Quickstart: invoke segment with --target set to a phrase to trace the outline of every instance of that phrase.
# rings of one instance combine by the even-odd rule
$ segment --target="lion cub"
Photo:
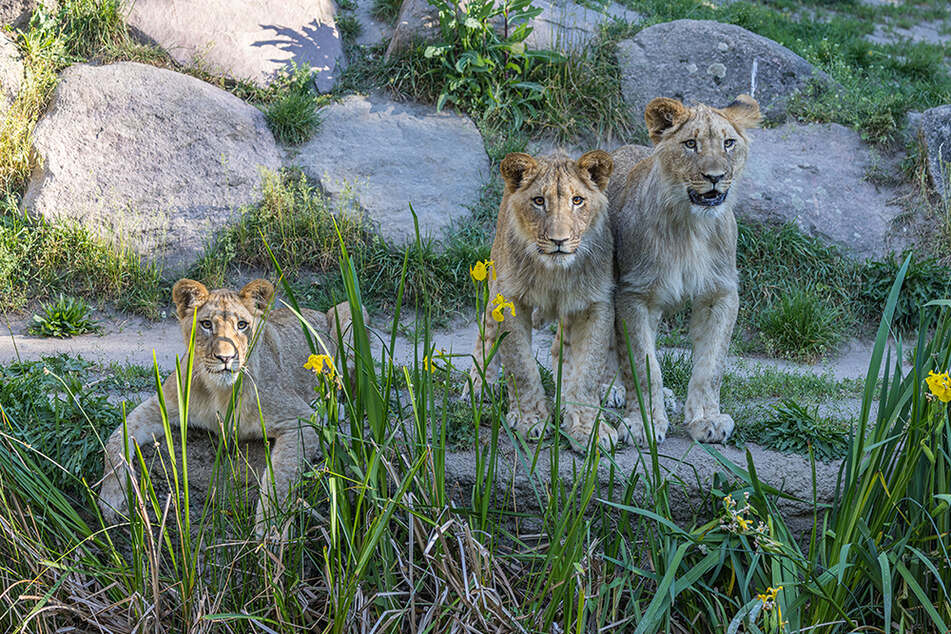
[[[476,342],[471,378],[475,397],[482,391],[480,369],[498,337],[507,330],[496,355],[504,367],[509,389],[509,421],[516,430],[533,439],[544,434],[544,425],[551,415],[532,350],[532,320],[560,320],[573,344],[570,359],[566,365],[564,429],[580,443],[587,443],[598,413],[598,391],[604,352],[612,336],[613,322],[612,293],[613,288],[612,241],[608,218],[608,202],[605,194],[613,168],[611,156],[602,151],[591,151],[575,161],[563,156],[533,157],[524,153],[508,154],[500,165],[505,187],[491,253],[498,279],[490,278],[489,297],[512,303],[511,310],[497,311],[488,305],[484,318],[484,337]],[[599,440],[611,443],[617,442],[617,431],[604,421],[600,422]]]
[[[618,280],[615,299],[618,350],[628,401],[625,423],[639,442],[646,442],[646,432],[634,395],[633,377],[626,353],[625,331],[629,337],[640,386],[646,386],[648,369],[650,373],[649,407],[656,441],[664,440],[668,427],[661,372],[656,353],[656,333],[663,314],[678,309],[686,300],[691,302],[690,336],[693,344],[693,369],[683,415],[691,437],[701,442],[721,442],[730,436],[734,427],[733,419],[720,411],[720,387],[725,360],[738,309],[736,254],[737,229],[732,207],[731,185],[742,175],[750,144],[744,131],[760,123],[759,104],[743,94],[722,110],[702,105],[688,108],[675,99],[659,98],[649,102],[644,115],[654,151],[625,145],[613,154],[618,167],[609,188]]]
[[[232,396],[232,387],[240,374],[245,374],[235,416],[238,439],[262,439],[262,424],[258,409],[259,404],[267,436],[275,441],[270,453],[273,475],[266,469],[260,484],[260,497],[255,514],[258,534],[264,532],[266,511],[282,503],[299,471],[302,460],[317,448],[316,432],[311,425],[299,423],[313,414],[315,376],[304,366],[309,349],[297,316],[289,309],[272,310],[264,317],[275,290],[271,283],[262,279],[254,280],[237,292],[225,289],[209,290],[199,282],[184,278],[174,285],[172,294],[187,350],[195,323],[195,346],[188,416],[189,426],[221,432]],[[126,450],[134,463],[133,441],[139,445],[164,435],[158,396],[154,395],[135,408],[127,417],[128,447],[123,448],[123,430],[121,425],[110,437],[105,447],[105,469],[98,502],[105,516],[114,522],[125,505],[126,478],[134,466],[125,460]],[[321,333],[319,345],[333,357],[337,342],[337,323],[345,333],[351,324],[349,304],[343,303],[323,314],[303,309],[303,317]],[[163,382],[162,390],[170,423],[177,425],[179,411],[176,378],[174,373]],[[187,351],[179,369],[184,376],[187,360]]]

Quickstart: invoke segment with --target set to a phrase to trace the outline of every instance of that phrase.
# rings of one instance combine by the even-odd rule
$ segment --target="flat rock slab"
[[[545,0],[537,0],[532,4],[536,8],[541,8],[543,12],[533,19],[533,29],[525,41],[528,48],[554,50],[564,52],[579,50],[591,43],[598,35],[601,25],[613,20],[629,23],[637,23],[643,20],[643,16],[616,3],[612,3],[598,10],[570,2],[549,2]]]
[[[920,136],[924,143],[927,155],[928,171],[929,177],[937,192],[943,196],[948,195],[949,181],[951,177],[951,105],[944,105],[924,111],[920,119]]]
[[[877,257],[902,246],[892,229],[892,222],[903,210],[892,202],[896,195],[893,190],[877,187],[864,179],[875,158],[857,132],[838,124],[804,124],[788,123],[776,128],[753,130],[749,133],[752,139],[750,154],[738,191],[739,197],[733,211],[739,216],[761,222],[785,223],[794,222],[807,234],[822,237],[845,248],[846,252],[857,257]]]
[[[176,272],[194,261],[217,230],[238,217],[240,207],[257,201],[262,168],[278,170],[282,159],[262,113],[233,95],[190,76],[137,63],[120,63],[96,67],[76,64],[64,72],[49,109],[35,129],[34,147],[40,158],[22,203],[24,208],[57,222],[73,222]]]
[[[466,217],[470,213],[468,207],[478,202],[481,190],[489,175],[489,163],[480,133],[469,118],[446,111],[438,113],[431,107],[393,102],[381,97],[351,96],[320,111],[322,120],[316,135],[300,149],[294,161],[329,193],[351,195],[384,237],[400,245],[415,240],[414,226],[409,204],[415,209],[423,237],[437,237],[456,220]]]
[[[131,7],[128,18],[129,25],[168,52],[179,63],[187,65],[197,64],[233,78],[250,80],[264,86],[292,62],[299,65],[308,64],[315,71],[318,90],[325,91],[332,89],[345,65],[340,35],[335,23],[335,7],[332,0],[202,0],[136,0]]]
[[[623,97],[638,113],[642,113],[650,100],[656,97],[669,97],[692,103],[700,102],[719,107],[726,106],[739,94],[752,94],[759,102],[765,117],[774,120],[784,120],[786,103],[794,92],[806,86],[813,76],[827,82],[827,77],[801,57],[779,44],[737,26],[713,21],[678,20],[648,27],[630,39],[619,42],[617,54],[621,72]]]
[[[0,33],[0,117],[6,112],[17,96],[23,77],[24,69],[19,52],[14,42],[7,38],[4,34]]]
[[[360,32],[355,39],[355,43],[362,46],[374,46],[390,38],[394,29],[384,22],[374,17],[373,12],[374,0],[355,0],[355,5],[354,14],[361,27]]]
[[[676,520],[688,520],[709,496],[714,474],[718,472],[728,476],[728,471],[698,443],[680,435],[669,437],[657,447],[662,475],[670,478],[671,506]],[[783,499],[777,501],[787,524],[797,537],[807,536],[812,524],[812,474],[808,459],[796,454],[784,454],[750,444],[748,448],[761,481],[810,503],[799,503]],[[500,457],[494,485],[497,498],[506,508],[539,511],[535,493],[543,495],[551,480],[551,452],[545,448],[539,451],[535,469],[531,469],[536,445],[528,443],[527,450],[533,453],[519,455],[507,438],[500,442]],[[641,475],[638,491],[643,491],[645,468],[650,466],[650,457],[646,450],[636,446],[622,445],[613,456],[615,467],[614,501],[620,501],[628,478],[637,473]],[[445,458],[446,481],[452,488],[455,499],[468,500],[476,480],[476,459],[474,451],[448,453]],[[820,504],[830,502],[833,498],[839,463],[816,462],[816,498]],[[558,477],[568,490],[576,482],[577,472],[582,468],[583,456],[566,448],[559,453]],[[595,498],[609,498],[611,458],[603,457],[599,464],[598,479],[601,486],[595,489]],[[746,450],[724,445],[709,446],[743,470],[747,467]],[[725,480],[734,481],[732,475]]]

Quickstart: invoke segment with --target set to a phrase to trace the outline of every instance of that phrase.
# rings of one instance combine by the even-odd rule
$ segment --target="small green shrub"
[[[249,95],[251,99],[259,104],[264,111],[269,126],[278,142],[294,145],[302,143],[310,137],[319,123],[318,110],[318,96],[314,93],[313,72],[307,64],[298,67],[295,65],[280,74],[265,90]]]
[[[42,304],[41,313],[33,316],[30,330],[31,334],[46,337],[65,338],[101,330],[91,316],[91,308],[83,299],[61,295],[54,301]]]
[[[830,417],[819,416],[816,408],[811,409],[787,399],[773,408],[773,416],[751,426],[743,435],[765,447],[787,453],[808,454],[810,445],[817,459],[827,461],[842,458],[846,453],[849,443],[849,430],[848,426]]]
[[[777,301],[765,309],[759,316],[757,321],[765,345],[768,351],[792,358],[803,360],[813,360],[832,348],[839,341],[841,334],[839,324],[840,312],[811,287],[793,287]]]
[[[371,13],[375,18],[388,24],[393,25],[398,17],[403,0],[374,0]]]
[[[352,42],[355,38],[359,36],[362,30],[362,25],[356,17],[351,14],[345,13],[339,13],[335,21],[341,36],[344,41]]]
[[[867,262],[863,269],[863,285],[860,292],[860,298],[870,312],[881,310],[893,282],[906,256],[910,254],[911,260],[896,307],[894,323],[899,330],[907,332],[918,327],[920,307],[932,300],[948,298],[951,294],[951,275],[948,268],[932,258],[921,258],[907,252],[899,258],[894,254],[881,260]]]
[[[55,485],[67,492],[82,493],[81,479],[85,479],[91,486],[102,473],[102,444],[122,420],[120,408],[109,403],[100,386],[89,383],[91,363],[80,359],[59,355],[38,361],[0,366],[0,405],[3,411],[1,431],[31,446],[33,450],[50,458],[39,462],[45,473]]]
[[[439,110],[449,103],[469,112],[478,113],[486,119],[503,118],[517,127],[537,114],[545,88],[533,79],[532,74],[536,67],[547,62],[561,61],[561,57],[553,52],[527,50],[524,41],[531,30],[531,20],[542,11],[531,7],[531,0],[514,0],[497,3],[492,0],[473,0],[460,12],[451,0],[429,0],[439,13],[440,37],[437,43],[425,47],[419,69],[410,64],[402,66],[403,74],[421,72],[422,76],[412,80],[432,83],[437,93],[436,105]],[[502,24],[500,35],[495,25],[500,20]]]

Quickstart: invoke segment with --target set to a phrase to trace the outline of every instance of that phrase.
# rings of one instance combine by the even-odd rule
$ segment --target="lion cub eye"
[[[577,195],[572,198],[572,202],[575,206],[579,206],[580,205],[584,202],[584,198],[580,196]]]
[[[531,198],[532,203],[539,207],[543,206],[545,201],[544,197],[538,196]]]
[[[209,320],[201,320],[200,323],[201,327],[206,330],[211,330],[212,328],[212,322]]]
[[[692,139],[687,139],[689,140],[684,141],[684,145],[689,149],[695,149],[697,148],[697,144],[696,140]]]
[[[243,331],[247,329],[249,325],[247,321],[242,320],[237,323],[237,328],[242,331]]]
[[[735,139],[729,138],[731,139],[725,139],[724,142],[724,149],[728,149],[732,148],[735,144]]]

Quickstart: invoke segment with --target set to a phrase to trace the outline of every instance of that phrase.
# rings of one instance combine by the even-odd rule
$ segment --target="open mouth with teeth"
[[[719,205],[723,203],[727,196],[727,192],[721,192],[715,189],[712,189],[703,193],[699,193],[691,189],[687,191],[690,200],[693,204],[710,207]]]

